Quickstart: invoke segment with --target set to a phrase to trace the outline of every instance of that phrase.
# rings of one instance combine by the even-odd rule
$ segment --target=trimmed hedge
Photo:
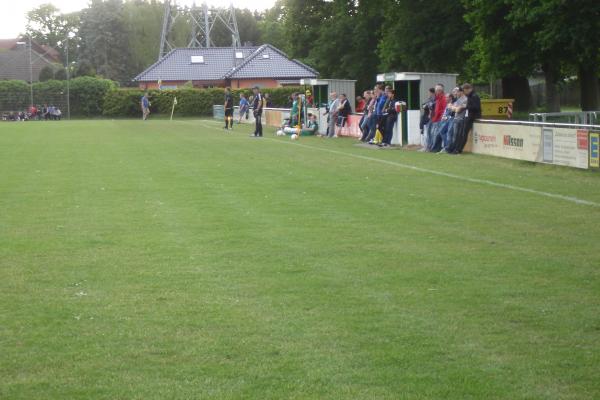
[[[70,81],[71,113],[75,115],[90,116],[102,116],[104,100],[106,93],[117,88],[117,83],[107,79],[86,76],[76,78]]]
[[[126,117],[139,116],[140,112],[140,99],[143,94],[143,91],[135,89],[118,89],[116,90],[112,90],[106,93],[103,103],[103,115],[111,117]]]
[[[91,117],[103,116],[112,117],[131,117],[140,115],[139,101],[144,91],[137,89],[120,89],[116,83],[110,80],[100,78],[84,76],[70,80],[70,97],[71,115]],[[149,91],[152,113],[170,115],[174,96],[177,97],[178,103],[174,113],[179,116],[211,116],[213,111],[213,105],[223,104],[224,98],[224,88],[204,89],[182,88],[177,90]],[[19,111],[26,110],[30,104],[30,87],[28,83],[23,81],[0,81],[0,111]],[[66,114],[66,105],[67,81],[50,80],[33,84],[34,104],[41,106],[45,104],[59,106]],[[289,98],[293,92],[303,92],[303,87],[284,87],[262,89],[262,94],[269,93],[273,107],[290,107]],[[239,89],[231,91],[234,97],[234,103],[238,104],[240,94],[244,93],[249,97],[253,92],[249,89]]]
[[[87,116],[101,116],[104,98],[107,92],[116,88],[117,84],[110,80],[92,77],[79,77],[70,80],[70,102],[72,115]],[[30,87],[27,82],[11,80],[13,81],[0,81],[0,111],[19,111],[26,110],[30,104]],[[33,100],[36,105],[52,104],[63,108],[63,113],[66,113],[66,107],[67,81],[50,80],[33,84]]]
[[[224,98],[224,88],[202,89],[182,88],[175,90],[166,90],[162,91],[154,90],[148,90],[152,113],[170,115],[174,97],[177,98],[178,103],[175,109],[175,116],[211,116],[213,111],[213,105],[223,104]],[[114,89],[105,94],[103,108],[103,115],[109,117],[131,117],[140,115],[140,100],[143,95],[144,91],[137,89]],[[285,87],[281,88],[263,89],[262,93],[269,93],[274,107],[288,107],[291,94],[302,89],[298,87]],[[248,96],[252,95],[252,90],[232,90],[236,105],[238,103],[240,94],[244,93]]]
[[[26,110],[30,102],[30,88],[28,83],[24,81],[12,80],[0,81],[0,111],[21,111]]]

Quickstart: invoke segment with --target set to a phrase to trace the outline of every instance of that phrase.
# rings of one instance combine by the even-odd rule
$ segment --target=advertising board
[[[589,164],[590,168],[600,168],[600,132],[591,132],[589,136]]]
[[[597,145],[598,147],[598,134],[590,135],[587,130],[525,125],[516,125],[492,123],[475,123],[473,128],[472,151],[474,153],[535,162],[540,162],[586,169],[599,163]]]
[[[497,124],[475,123],[473,129],[472,152],[475,153],[528,161],[541,162],[543,158],[542,153],[541,144],[542,128],[534,126],[508,125]]]

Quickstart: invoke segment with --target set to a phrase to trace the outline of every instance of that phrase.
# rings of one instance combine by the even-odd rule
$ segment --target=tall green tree
[[[513,5],[513,0],[464,0],[464,5],[467,11],[464,18],[471,25],[475,35],[468,45],[472,52],[471,61],[474,65],[471,71],[476,71],[481,80],[502,78],[503,97],[515,98],[515,109],[519,111],[529,111],[531,107],[531,93],[528,78],[536,68],[537,62],[534,56],[535,52],[535,47],[533,39],[534,33],[531,26],[514,26],[510,20],[510,15]]]
[[[289,52],[288,44],[284,37],[285,33],[284,20],[285,22],[285,0],[277,0],[273,7],[264,12],[258,22],[258,28],[260,32],[260,36],[259,43],[268,43],[286,52]]]
[[[410,0],[383,1],[382,39],[379,44],[379,52],[382,62],[382,67],[387,70],[397,69],[428,72],[461,72],[464,66],[465,53],[464,45],[472,36],[470,26],[466,24],[463,19],[465,8],[460,2],[451,2],[444,0],[431,0],[426,2]]]
[[[26,34],[39,44],[50,46],[58,50],[61,55],[62,60],[65,61],[66,55],[67,35],[71,34],[72,40],[68,40],[69,46],[69,52],[74,55],[77,49],[78,41],[76,34],[79,26],[79,13],[62,14],[58,8],[51,4],[47,3],[31,10],[27,13],[26,20]]]
[[[94,66],[97,74],[103,77],[125,83],[129,83],[136,72],[136,65],[131,56],[130,36],[131,32],[124,19],[124,5],[122,0],[92,0],[88,8],[82,11],[80,31],[81,43],[80,61]]]
[[[510,18],[514,26],[520,29],[527,26],[533,32],[534,52],[546,76],[546,80],[548,102],[552,111],[556,111],[556,83],[565,77],[565,72],[576,71],[581,87],[581,106],[583,110],[598,110],[600,106],[599,74],[600,56],[600,2],[592,0],[572,0],[567,2],[562,0],[513,0]]]
[[[128,28],[129,35],[127,39],[131,50],[130,59],[131,65],[138,73],[156,61],[159,53],[160,40],[164,11],[164,5],[160,2],[135,0],[137,1],[128,1],[123,5],[122,14],[123,22]]]
[[[284,4],[284,14],[282,19],[283,29],[283,38],[285,42],[284,48],[291,57],[301,59],[308,62],[309,64],[314,65],[316,60],[311,59],[311,50],[316,46],[321,45],[320,40],[324,39],[320,33],[332,20],[332,3],[322,0],[287,0]],[[325,37],[326,41],[339,40],[339,37]]]
[[[329,4],[329,15],[322,23],[316,39],[311,42],[311,47],[308,58],[323,76],[330,78],[353,79],[357,80],[358,90],[366,89],[374,84],[380,67],[380,60],[377,51],[377,45],[381,38],[381,26],[379,22],[383,16],[383,10],[381,4],[363,1],[359,2],[352,0],[335,0]]]

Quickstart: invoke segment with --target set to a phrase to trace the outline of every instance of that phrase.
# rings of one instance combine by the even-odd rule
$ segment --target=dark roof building
[[[316,78],[319,72],[297,60],[289,59],[286,54],[273,46],[266,44],[259,47],[241,47],[237,48],[227,47],[195,48],[175,49],[133,79],[143,88],[157,88],[159,80],[163,88],[175,88],[191,81],[195,87],[219,87],[246,88],[255,86],[266,87],[275,87],[292,84],[299,84],[300,79]]]
[[[60,55],[55,49],[32,42],[31,61],[31,71],[30,68],[30,63],[29,44],[27,39],[0,39],[0,80],[17,80],[30,81],[32,73],[34,82],[39,81],[39,75],[42,69],[47,66],[56,66],[60,61]]]

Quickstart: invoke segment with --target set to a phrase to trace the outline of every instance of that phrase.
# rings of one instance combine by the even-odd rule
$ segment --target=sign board
[[[542,140],[543,144],[543,159],[542,159],[544,163],[552,163],[554,159],[553,153],[554,149],[553,138],[553,133],[552,129],[543,129],[543,136]]]
[[[509,108],[509,104],[513,103],[515,99],[485,99],[481,101],[482,115],[483,118],[504,119],[508,119]]]
[[[542,128],[534,126],[510,125],[495,124],[475,123],[473,130],[472,152],[475,153],[535,162],[541,162],[543,159],[541,151],[541,146]]]
[[[592,168],[600,168],[600,132],[591,132],[589,136],[589,166]]]
[[[599,162],[598,149],[593,156],[593,148],[597,148],[600,134],[589,135],[587,130],[583,130],[559,128],[542,128],[538,126],[524,125],[513,125],[498,123],[475,123],[473,129],[472,152],[482,154],[534,162],[540,162],[586,169],[590,165],[595,165]]]
[[[588,158],[588,131],[584,130],[553,128],[553,164],[587,169],[589,161]]]

